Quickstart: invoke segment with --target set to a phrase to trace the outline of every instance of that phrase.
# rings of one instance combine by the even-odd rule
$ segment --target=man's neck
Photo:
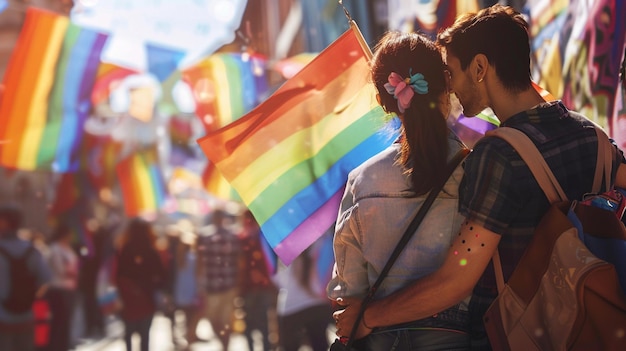
[[[531,109],[535,106],[545,101],[537,91],[533,88],[530,88],[520,93],[513,93],[503,90],[493,100],[493,105],[492,109],[500,121],[504,122],[512,116],[524,111]]]

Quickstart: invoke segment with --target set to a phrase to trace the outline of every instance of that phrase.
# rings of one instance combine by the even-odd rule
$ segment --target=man
[[[238,236],[241,242],[242,256],[240,287],[240,294],[244,299],[245,320],[246,327],[244,333],[247,339],[250,350],[254,349],[254,342],[253,331],[257,330],[261,333],[263,342],[263,351],[273,350],[273,341],[270,334],[275,331],[270,328],[276,324],[275,318],[278,290],[271,279],[271,274],[266,263],[261,240],[262,233],[258,224],[251,212],[247,209],[242,215],[242,228]]]
[[[229,223],[231,216],[224,210],[217,208],[209,219],[209,230],[201,234],[206,234],[199,238],[198,247],[200,270],[206,295],[205,302],[207,316],[214,332],[221,342],[224,350],[228,350],[231,333],[233,329],[232,321],[235,308],[234,300],[238,297],[239,269],[242,252],[240,240],[232,231]]]
[[[21,225],[22,216],[18,209],[11,207],[1,207],[0,212],[0,331],[0,350],[13,351],[25,351],[34,350],[35,346],[34,325],[34,318],[32,307],[17,311],[13,305],[7,301],[11,295],[12,283],[16,281],[11,276],[10,260],[7,255],[16,258],[29,254],[26,262],[28,269],[34,274],[37,291],[36,298],[44,295],[45,285],[50,279],[50,273],[45,264],[40,253],[33,248],[33,244],[18,237],[18,230]]]
[[[532,235],[535,227],[549,206],[548,201],[526,165],[508,143],[498,137],[485,137],[476,144],[473,152],[465,161],[465,175],[460,187],[460,211],[467,219],[453,243],[443,265],[434,273],[416,281],[402,290],[384,299],[375,301],[368,306],[358,330],[357,339],[366,335],[375,327],[392,325],[432,316],[455,304],[472,292],[472,298],[469,308],[472,319],[472,344],[474,349],[490,349],[481,318],[497,294],[494,272],[490,262],[495,250],[499,249],[505,279],[509,278]],[[596,162],[597,138],[591,122],[579,114],[569,111],[558,101],[546,103],[533,86],[530,77],[530,52],[528,26],[522,16],[510,7],[495,5],[474,14],[463,15],[449,28],[439,35],[438,40],[442,46],[451,75],[451,87],[463,106],[465,116],[474,116],[489,106],[501,121],[501,125],[524,131],[535,143],[570,199],[578,199],[591,190]],[[335,314],[339,336],[350,335],[361,302],[346,298],[347,310]],[[619,151],[613,165],[620,165],[614,182],[621,187],[626,186],[626,169]]]

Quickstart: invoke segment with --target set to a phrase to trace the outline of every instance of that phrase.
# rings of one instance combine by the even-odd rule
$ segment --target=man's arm
[[[616,176],[615,182],[615,186],[621,188],[626,189],[626,164],[622,163],[619,166]]]
[[[417,320],[431,316],[456,304],[469,295],[473,289],[493,255],[500,239],[500,235],[490,231],[471,221],[466,221],[462,226],[459,234],[453,242],[444,263],[438,270],[414,282],[408,286],[383,299],[373,301],[367,308],[362,322],[356,335],[357,339],[365,336],[375,327],[392,325]],[[336,312],[335,317],[337,321],[337,334],[341,336],[349,336],[361,303],[349,304],[345,310]]]

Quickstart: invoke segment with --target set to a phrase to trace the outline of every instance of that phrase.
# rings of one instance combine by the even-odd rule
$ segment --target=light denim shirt
[[[409,177],[397,160],[400,148],[397,142],[354,170],[350,173],[340,208],[335,230],[334,249],[336,262],[333,277],[327,287],[328,298],[334,299],[341,297],[356,296],[363,297],[374,283],[388,260],[397,243],[422,204],[428,194],[416,197],[411,189]],[[463,174],[462,166],[458,166],[433,204],[417,231],[412,237],[392,267],[376,294],[374,298],[381,298],[436,270],[443,262],[454,236],[458,234],[464,217],[458,213],[458,187]],[[448,162],[463,146],[462,142],[450,131]]]

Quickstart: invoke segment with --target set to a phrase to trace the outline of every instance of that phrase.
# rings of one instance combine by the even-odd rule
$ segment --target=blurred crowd
[[[22,213],[18,208],[8,206],[0,209],[0,351],[31,350],[62,351],[76,349],[84,338],[99,339],[107,337],[107,323],[112,319],[120,320],[124,326],[123,336],[127,350],[150,350],[149,336],[154,316],[160,314],[171,320],[172,350],[189,350],[194,343],[205,342],[198,335],[213,335],[227,351],[232,333],[245,334],[250,350],[273,350],[298,351],[304,344],[314,351],[328,349],[329,328],[333,328],[332,305],[326,297],[310,252],[313,247],[306,251],[287,267],[268,258],[259,226],[248,210],[213,209],[199,225],[188,219],[181,219],[177,223],[161,228],[142,218],[127,218],[114,227],[93,224],[92,248],[76,248],[71,226],[63,222],[56,223],[49,233],[37,233],[22,227]],[[201,325],[210,325],[212,333],[200,331]],[[198,324],[204,318],[210,324]],[[140,342],[132,343],[138,334]]]

